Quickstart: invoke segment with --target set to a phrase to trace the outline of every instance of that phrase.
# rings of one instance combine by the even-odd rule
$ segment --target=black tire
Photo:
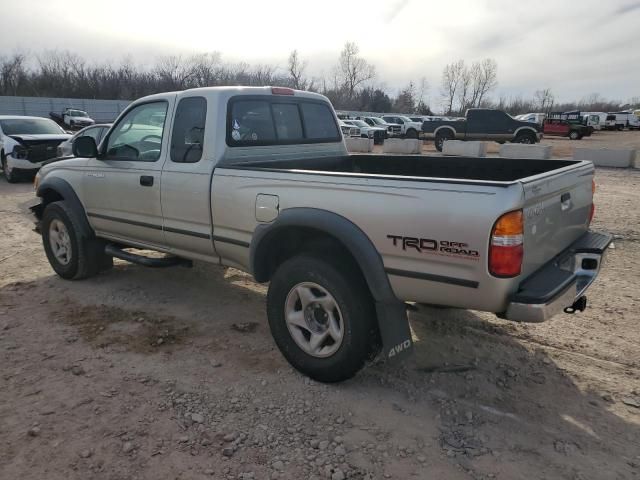
[[[406,135],[405,133],[406,138],[413,139],[417,139],[418,137],[418,133],[415,129],[411,128],[412,129],[407,130]]]
[[[435,146],[438,152],[442,152],[444,143],[445,141],[454,139],[454,136],[450,130],[444,130],[443,132],[439,132],[436,134],[435,141],[434,139]]]
[[[513,143],[530,144],[535,144],[537,139],[535,135],[533,133],[527,132],[526,133],[522,133],[517,135],[515,139],[514,138]]]
[[[20,179],[18,173],[13,169],[10,173],[7,168],[7,159],[3,151],[0,156],[0,161],[5,178],[8,183],[17,183]]]
[[[579,140],[581,137],[580,133],[578,131],[572,130],[574,131],[570,131],[569,135],[569,139],[572,140]]]
[[[104,253],[105,242],[94,237],[87,238],[82,232],[80,219],[77,213],[64,201],[50,203],[45,209],[41,224],[42,237],[44,249],[50,264],[56,273],[62,278],[78,280],[90,277],[103,270],[107,270],[113,266],[113,259]],[[52,249],[50,238],[50,227],[53,220],[58,220],[64,224],[70,240],[70,251],[68,263],[64,264],[56,257]]]
[[[280,351],[292,366],[305,375],[322,382],[338,382],[351,378],[364,366],[365,362],[379,351],[378,329],[373,301],[365,282],[350,260],[330,263],[310,254],[301,254],[287,260],[278,268],[270,282],[267,298],[267,314],[272,335]],[[313,282],[326,290],[333,296],[340,311],[343,324],[343,338],[339,347],[332,355],[322,358],[316,357],[304,351],[296,342],[289,331],[285,319],[285,312],[287,297],[294,287],[304,282]]]

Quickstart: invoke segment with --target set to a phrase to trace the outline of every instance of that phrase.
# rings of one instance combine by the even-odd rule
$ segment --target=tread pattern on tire
[[[267,313],[273,337],[281,352],[293,367],[312,378],[324,382],[338,382],[353,377],[371,357],[374,349],[378,346],[376,340],[377,326],[373,301],[363,280],[341,261],[327,261],[317,255],[303,253],[286,260],[278,269],[272,278],[267,297]],[[312,357],[299,349],[289,334],[284,318],[284,300],[291,286],[305,279],[319,283],[320,279],[336,283],[322,285],[333,294],[349,324],[345,326],[345,334],[343,346],[331,357],[321,359]]]
[[[45,210],[42,222],[42,234],[44,247],[50,262],[58,274],[64,278],[78,280],[90,277],[112,266],[112,259],[103,253],[104,242],[94,237],[87,238],[82,235],[81,221],[76,211],[65,201],[57,201],[48,205]],[[49,249],[48,240],[48,224],[50,219],[58,218],[64,222],[68,229],[72,245],[72,266],[70,272],[62,272],[54,266],[55,259]]]

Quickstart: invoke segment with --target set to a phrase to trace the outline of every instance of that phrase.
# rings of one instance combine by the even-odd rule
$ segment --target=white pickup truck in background
[[[541,322],[564,310],[570,313],[586,308],[585,292],[597,276],[611,236],[588,231],[593,213],[594,165],[588,161],[413,156],[409,155],[348,155],[334,110],[323,95],[275,87],[213,87],[153,95],[134,102],[120,115],[98,146],[92,137],[82,136],[72,144],[76,157],[45,165],[35,179],[37,203],[32,206],[48,260],[57,274],[66,279],[84,279],[110,267],[114,257],[149,266],[189,265],[194,259],[249,271],[257,282],[268,282],[267,317],[277,347],[295,368],[319,381],[339,381],[351,377],[371,358],[382,351],[386,359],[403,358],[413,347],[405,301],[488,311],[514,321]],[[167,256],[157,258],[131,249],[155,250]]]
[[[50,112],[50,117],[62,126],[72,130],[80,129],[94,124],[95,122],[85,111],[71,108],[66,108],[60,115],[54,112]]]

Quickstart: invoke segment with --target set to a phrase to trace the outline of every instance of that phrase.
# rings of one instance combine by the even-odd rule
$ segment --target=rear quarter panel
[[[277,195],[279,199],[279,211],[295,207],[307,207],[327,210],[345,217],[365,232],[382,257],[385,268],[439,276],[478,283],[473,287],[394,275],[388,277],[397,297],[402,300],[495,311],[503,311],[507,293],[515,288],[514,280],[492,278],[487,271],[487,254],[490,231],[498,216],[521,205],[523,194],[519,184],[502,187],[419,181],[381,179],[373,177],[356,177],[219,168],[214,171],[212,203],[214,235],[249,245],[256,225],[255,204],[257,194]],[[249,271],[249,248],[228,242],[216,243],[216,249],[225,264]],[[476,256],[453,254],[443,251],[420,250],[405,244],[405,238],[423,240],[430,246],[434,240],[439,246],[446,242],[465,244],[464,250],[477,252]]]

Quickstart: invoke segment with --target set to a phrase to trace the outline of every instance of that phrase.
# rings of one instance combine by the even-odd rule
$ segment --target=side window
[[[181,163],[193,163],[197,162],[201,159],[204,145],[204,136],[207,106],[206,99],[202,97],[191,97],[181,99],[178,104],[175,115],[171,140],[171,148],[170,155],[171,161]]]
[[[289,104],[273,103],[272,105],[274,122],[278,140],[292,141],[299,140],[299,141],[303,140],[303,133],[299,110],[297,104]]]
[[[274,142],[276,139],[270,106],[267,101],[253,100],[237,101],[233,103],[231,114],[231,137],[233,141],[238,144],[245,144],[249,145],[253,142],[259,143],[266,142]]]
[[[340,140],[340,134],[336,125],[332,112],[326,104],[305,102],[307,103],[301,103],[301,109],[307,138],[311,140]]]
[[[90,128],[83,132],[81,136],[85,136],[93,138],[95,140],[96,144],[99,142],[101,129],[98,127],[94,127],[96,128]]]
[[[167,102],[161,101],[136,106],[125,115],[111,132],[108,138],[104,158],[114,160],[143,161],[156,162],[160,157],[167,107]]]

